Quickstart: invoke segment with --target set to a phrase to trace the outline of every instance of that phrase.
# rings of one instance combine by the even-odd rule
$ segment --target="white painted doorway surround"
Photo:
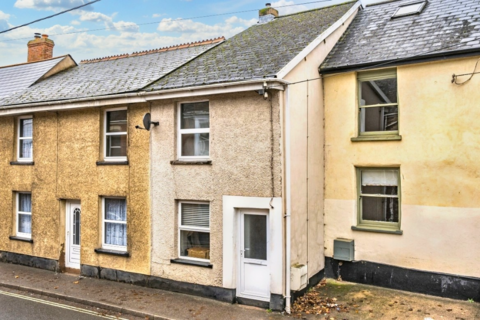
[[[66,205],[66,224],[65,259],[65,267],[75,269],[80,269],[80,254],[81,248],[80,244],[81,236],[81,207],[80,202],[74,201],[68,201]]]
[[[223,288],[235,289],[237,296],[254,300],[269,301],[272,294],[284,295],[283,259],[284,255],[283,248],[283,221],[282,198],[223,196]],[[265,228],[264,240],[261,240],[261,234],[252,235],[251,232],[262,233]],[[256,252],[245,255],[245,251],[256,251]],[[246,235],[249,240],[245,241]],[[267,247],[262,249],[262,245]]]
[[[238,213],[238,248],[239,246],[238,257],[239,265],[237,271],[237,296],[255,300],[270,301],[270,272],[268,262],[268,246],[269,240],[268,236],[269,232],[268,221],[268,210],[240,209]]]

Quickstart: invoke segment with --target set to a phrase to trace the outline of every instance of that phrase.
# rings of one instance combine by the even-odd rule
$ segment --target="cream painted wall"
[[[308,79],[317,79],[312,81],[289,85],[289,98],[291,129],[290,143],[291,147],[291,224],[292,228],[291,241],[291,264],[303,264],[308,265],[308,274],[310,278],[324,268],[324,232],[323,228],[324,184],[324,126],[323,85],[318,72],[318,68],[356,15],[354,14],[346,22],[319,45],[298,65],[286,75],[285,80],[292,82],[302,81]]]
[[[280,111],[278,94],[272,89],[271,101],[253,91],[195,98],[199,101],[210,100],[210,151],[211,165],[173,165],[169,162],[177,159],[176,151],[177,131],[176,109],[179,102],[190,101],[193,99],[160,101],[152,103],[152,120],[159,121],[161,125],[151,130],[152,235],[152,259],[151,274],[174,280],[222,287],[223,244],[223,196],[266,197],[281,197],[281,190]],[[177,200],[210,201],[210,253],[212,269],[170,263],[171,259],[178,258],[178,209]]]
[[[476,76],[464,86],[457,86],[451,83],[451,75],[472,72],[478,57],[409,65],[398,67],[399,122],[402,141],[374,142],[350,142],[357,132],[356,76],[354,72],[325,77],[325,136],[326,142],[325,237],[326,255],[331,257],[333,253],[333,238],[344,238],[355,239],[356,259],[389,264],[409,268],[469,276],[480,277],[480,270],[477,265],[480,260],[480,154],[480,116],[479,99],[480,77]],[[403,235],[392,235],[352,231],[351,226],[356,224],[357,214],[355,166],[399,166],[401,174],[401,227]]]

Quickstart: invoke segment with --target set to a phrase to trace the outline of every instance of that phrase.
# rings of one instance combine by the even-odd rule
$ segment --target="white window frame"
[[[210,228],[201,227],[183,226],[181,221],[182,213],[182,204],[209,204],[209,226],[211,222],[211,209],[210,202],[194,201],[179,201],[178,204],[178,258],[181,259],[187,260],[200,261],[204,262],[206,261],[210,261],[210,259],[203,259],[185,256],[181,256],[181,231],[189,231],[209,233],[211,238]],[[211,255],[211,250],[210,253]]]
[[[20,162],[32,162],[33,160],[33,132],[33,116],[29,115],[27,116],[22,116],[18,118],[17,123],[18,128],[17,131],[17,161]],[[21,146],[20,141],[22,140],[26,140],[28,139],[32,140],[32,146],[31,157],[29,158],[21,158],[20,155],[20,150]],[[30,137],[21,137],[21,120],[25,120],[26,119],[32,119],[32,136]]]
[[[122,107],[118,108],[106,109],[104,112],[104,126],[103,131],[104,157],[104,161],[127,161],[128,157],[128,108],[126,107]],[[127,110],[127,131],[125,132],[121,132],[107,133],[107,113],[109,112],[116,111],[120,111],[122,110]],[[123,136],[124,134],[127,138],[127,143],[126,152],[127,152],[126,156],[117,157],[113,157],[107,156],[107,136]]]
[[[128,227],[127,223],[128,217],[128,208],[127,199],[123,197],[102,197],[102,220],[101,218],[102,224],[102,248],[105,249],[109,250],[125,252],[127,251],[128,243]],[[127,246],[122,246],[107,244],[105,242],[105,223],[112,223],[123,224],[127,225]],[[109,220],[105,219],[105,200],[108,199],[120,199],[125,200],[126,220],[124,221],[113,220]]]
[[[209,120],[210,118],[210,100],[203,100],[199,101],[183,101],[178,103],[177,108],[177,131],[178,129],[177,143],[178,159],[183,160],[191,161],[202,160],[210,160],[210,150],[208,156],[182,156],[182,135],[184,134],[207,133],[209,133],[209,151],[210,149],[210,124],[209,128],[193,129],[181,129],[181,120],[182,104],[207,102],[209,105]]]
[[[19,211],[19,200],[20,194],[30,194],[31,200],[31,205],[33,205],[32,200],[32,193],[30,192],[17,192],[16,195],[16,236],[21,238],[30,239],[31,239],[31,233],[25,233],[19,232],[19,216],[20,214],[24,215],[28,215],[32,216],[31,210],[30,212],[27,212]]]

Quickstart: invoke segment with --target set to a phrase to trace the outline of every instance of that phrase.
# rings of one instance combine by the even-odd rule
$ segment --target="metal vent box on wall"
[[[354,240],[352,239],[334,239],[334,257],[332,257],[336,260],[349,261],[353,261],[354,259]]]

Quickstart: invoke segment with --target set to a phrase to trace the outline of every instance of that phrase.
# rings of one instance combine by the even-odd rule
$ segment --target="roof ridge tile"
[[[221,35],[221,37],[203,40],[192,42],[175,45],[153,49],[141,51],[137,51],[130,54],[126,53],[115,55],[98,58],[83,60],[79,63],[84,64],[102,62],[121,59],[149,54],[158,53],[168,51],[178,50],[193,47],[212,44],[220,42],[225,41],[225,37]]]

